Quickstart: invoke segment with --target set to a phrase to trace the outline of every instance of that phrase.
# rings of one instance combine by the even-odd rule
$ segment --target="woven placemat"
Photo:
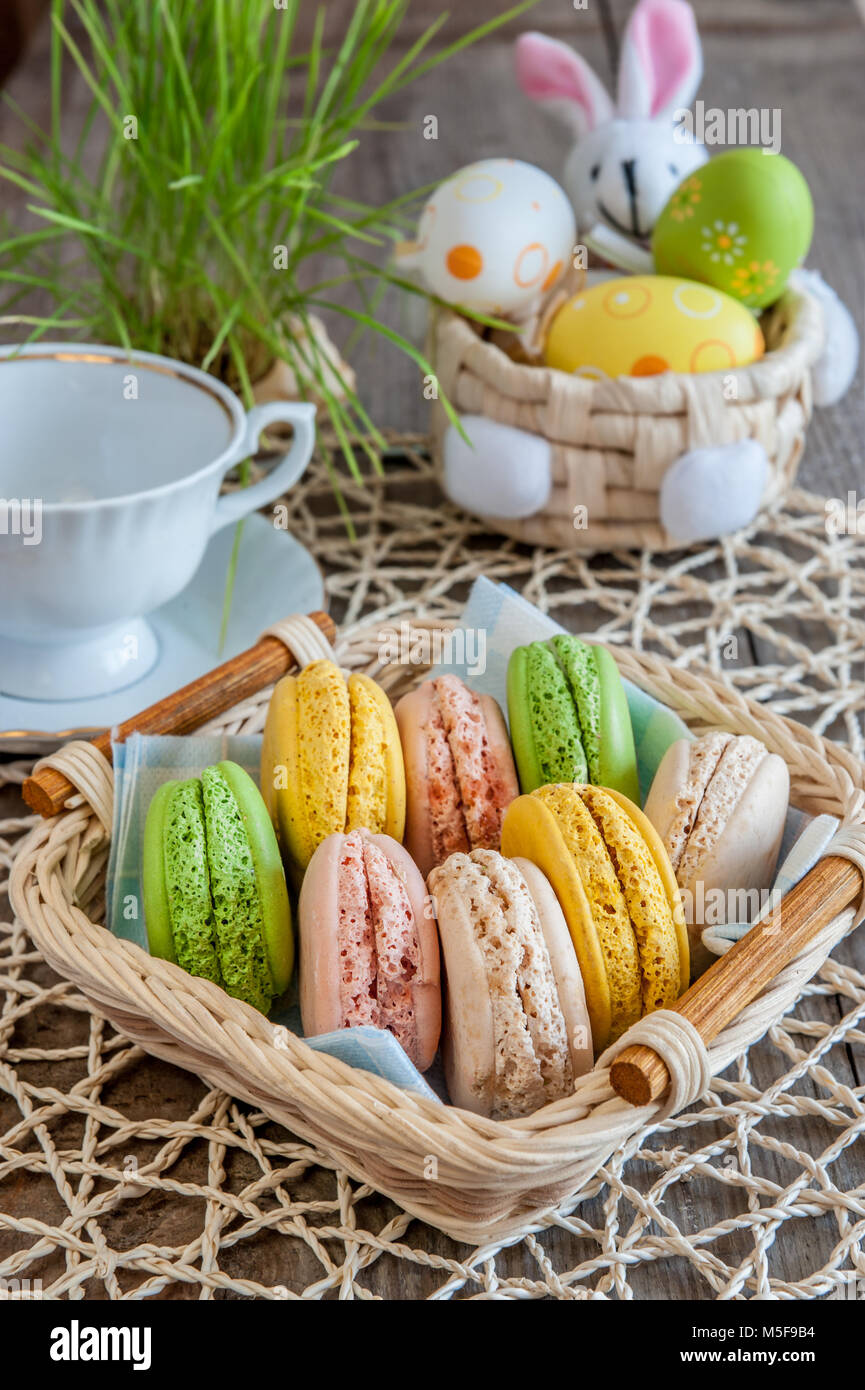
[[[865,947],[853,937],[827,962],[790,1015],[712,1087],[709,1103],[664,1124],[629,1161],[614,1157],[585,1191],[516,1244],[472,1250],[413,1220],[348,1176],[321,1166],[322,1156],[245,1105],[142,1053],[112,1030],[73,987],[50,973],[19,926],[0,922],[0,1296],[28,1292],[48,1297],[220,1297],[771,1298],[856,1297],[865,1295],[865,1169],[860,1152],[865,1125]],[[358,535],[349,543],[322,462],[315,465],[287,504],[288,527],[313,550],[325,569],[330,608],[346,630],[375,614],[386,628],[420,614],[453,618],[479,572],[510,584],[569,627],[726,674],[737,687],[865,754],[865,568],[861,540],[827,532],[823,500],[799,492],[753,529],[696,552],[659,556],[632,553],[584,560],[564,552],[534,551],[490,534],[442,500],[423,449],[403,439],[382,480],[342,484]],[[15,815],[0,821],[0,915],[9,916],[5,889],[16,842],[31,822]],[[0,764],[0,780],[21,780],[26,764]]]

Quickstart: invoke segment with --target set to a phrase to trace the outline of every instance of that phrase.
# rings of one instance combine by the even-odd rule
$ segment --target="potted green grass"
[[[322,419],[357,479],[364,457],[377,468],[385,441],[357,395],[352,375],[324,332],[319,315],[327,310],[349,321],[352,329],[381,335],[429,371],[422,354],[374,312],[381,289],[388,281],[419,292],[388,269],[389,248],[406,234],[417,189],[381,207],[334,190],[335,175],[351,158],[360,138],[387,138],[374,130],[377,106],[535,2],[528,0],[439,49],[432,46],[444,13],[413,43],[398,42],[409,0],[357,0],[338,8],[346,20],[335,43],[326,42],[328,7],[302,1],[287,0],[52,0],[51,124],[36,130],[26,112],[18,111],[28,133],[20,148],[0,147],[0,176],[22,190],[28,218],[26,231],[8,222],[0,238],[0,320],[5,337],[66,336],[176,356],[219,376],[251,404],[257,387],[317,398]],[[70,138],[65,126],[64,83],[76,68],[92,97],[82,125]]]

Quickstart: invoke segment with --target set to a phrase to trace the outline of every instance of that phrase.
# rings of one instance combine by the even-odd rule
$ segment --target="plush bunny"
[[[622,42],[616,105],[587,62],[566,44],[534,32],[521,35],[516,46],[517,76],[523,90],[532,99],[550,106],[567,121],[578,139],[566,162],[564,182],[574,204],[580,232],[588,232],[600,221],[629,237],[648,241],[656,219],[681,180],[708,158],[705,148],[696,142],[676,114],[691,105],[702,76],[702,52],[692,9],[684,0],[640,0],[629,20]]]
[[[702,78],[702,52],[694,14],[686,0],[639,0],[629,19],[622,42],[616,107],[590,66],[567,45],[537,33],[521,35],[516,44],[517,76],[526,95],[560,112],[578,137],[565,166],[564,182],[575,206],[579,233],[586,235],[605,226],[630,240],[648,241],[658,215],[682,180],[709,157],[704,147],[693,140],[679,114],[691,104]],[[859,333],[848,309],[817,272],[799,270],[792,280],[818,299],[824,314],[825,347],[811,374],[816,406],[834,405],[848,390],[858,366]],[[644,265],[638,260],[622,267],[651,274],[651,261]]]
[[[534,100],[548,104],[567,119],[578,139],[566,163],[564,181],[575,207],[579,234],[628,239],[635,255],[646,258],[649,253],[636,244],[649,239],[657,217],[680,182],[709,157],[676,114],[691,104],[702,75],[701,49],[693,12],[685,0],[638,0],[623,37],[616,106],[589,65],[567,45],[532,32],[517,41],[517,72],[522,89]],[[546,506],[551,488],[551,450],[546,438],[475,415],[461,418],[465,437],[450,424],[444,436],[444,487],[450,498],[471,512],[507,520],[529,516]],[[768,474],[768,459],[761,443],[749,439],[683,453],[668,469],[660,487],[659,516],[671,539],[684,545],[713,538],[750,524],[757,512]],[[849,388],[858,360],[858,330],[848,310],[817,272],[798,270],[792,280],[819,300],[824,316],[824,350],[811,372],[815,404],[832,405]],[[589,278],[610,273],[593,270]]]
[[[523,90],[533,99],[550,105],[569,122],[578,140],[566,163],[563,182],[574,203],[579,234],[586,235],[601,223],[631,241],[648,242],[658,215],[682,180],[709,157],[675,116],[693,100],[702,76],[702,53],[693,12],[685,0],[639,0],[623,36],[616,106],[589,65],[567,45],[534,32],[521,36],[516,45],[517,74]],[[446,431],[443,450],[445,491],[469,512],[510,519],[529,516],[547,504],[551,486],[551,449],[545,438],[477,416],[464,416],[461,423],[470,443],[451,425]],[[748,523],[757,511],[768,473],[768,459],[761,444],[749,440],[709,449],[696,449],[680,457],[668,471],[660,491],[660,519],[671,538],[685,544],[733,531]]]

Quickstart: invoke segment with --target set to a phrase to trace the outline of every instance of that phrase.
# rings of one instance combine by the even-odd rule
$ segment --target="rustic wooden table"
[[[701,96],[711,106],[781,108],[784,151],[802,167],[815,196],[816,228],[811,263],[821,269],[861,321],[865,290],[865,29],[862,9],[852,0],[694,0],[704,46],[705,75]],[[630,6],[627,0],[596,0],[581,12],[560,0],[543,0],[532,16],[434,73],[391,110],[378,113],[401,128],[366,136],[352,166],[352,177],[361,180],[365,199],[387,199],[407,188],[431,182],[471,158],[507,153],[536,162],[558,174],[568,147],[562,131],[519,95],[513,79],[512,40],[521,27],[534,27],[571,42],[608,78],[615,69],[618,43]],[[800,477],[804,486],[830,496],[865,487],[865,404],[861,377],[840,406],[814,415]],[[374,420],[398,430],[424,430],[427,410],[415,370],[391,351],[371,342],[357,359],[362,390]],[[194,1077],[146,1058],[114,1083],[112,1104],[131,1113],[190,1114],[201,1086]],[[302,1287],[307,1282],[303,1244],[271,1238],[235,1248],[231,1272],[267,1283]],[[47,52],[44,25],[9,84],[11,93],[36,120],[44,120],[47,103]],[[136,1207],[136,1238],[173,1245],[188,1222],[187,1205],[167,1194],[155,1194]],[[20,1179],[0,1186],[0,1211],[52,1223],[62,1218],[53,1183]],[[424,1268],[381,1259],[370,1274],[369,1286],[385,1297],[418,1298],[434,1286]],[[685,1263],[659,1287],[651,1272],[635,1274],[631,1284],[639,1297],[676,1299],[707,1296],[691,1267]],[[456,5],[442,38],[505,8],[486,0]],[[840,1157],[833,1173],[839,1188],[861,1186],[865,1170],[862,1151],[854,1146]],[[545,1241],[556,1268],[575,1262],[576,1238],[555,1230]],[[406,42],[440,9],[428,0],[415,4],[406,28]],[[0,141],[14,143],[22,137],[15,115],[0,110]],[[363,1205],[374,1227],[393,1214],[392,1204],[373,1198]],[[396,323],[417,330],[404,305],[388,297],[384,311]],[[527,1252],[518,1248],[507,1256],[513,1274],[537,1268]],[[433,1231],[412,1238],[431,1252],[453,1248]],[[20,812],[16,791],[0,791],[0,818]],[[815,1018],[837,1018],[834,1001],[817,999],[809,1004]],[[759,646],[746,637],[738,658],[744,664],[764,659]],[[840,954],[862,968],[865,943],[850,944]],[[423,117],[438,117],[438,140],[423,139]],[[850,1060],[841,1079],[854,1086],[865,1082]],[[324,567],[339,570],[339,554],[318,556]],[[82,89],[72,87],[70,116],[84,100]],[[0,1255],[18,1247],[0,1229]],[[751,1052],[756,1084],[760,1080],[760,1049]],[[0,1093],[0,1133],[5,1126],[6,1098]],[[693,1178],[692,1201],[699,1202],[701,1179]],[[51,1045],[63,1045],[63,1025],[59,1024]],[[788,1268],[797,1266],[794,1233]],[[182,1286],[174,1285],[168,1296],[185,1296]]]

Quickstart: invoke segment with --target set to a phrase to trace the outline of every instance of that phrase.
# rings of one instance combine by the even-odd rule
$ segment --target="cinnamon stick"
[[[122,742],[133,732],[156,735],[189,733],[278,679],[296,663],[296,659],[281,640],[268,635],[253,646],[111,730],[106,730],[92,740],[92,744],[111,761],[111,741]],[[44,768],[25,781],[22,790],[25,802],[43,818],[58,814],[76,790],[63,773],[51,768]],[[333,645],[337,628],[329,614],[314,611],[309,616]]]
[[[710,1043],[835,916],[861,896],[864,878],[853,862],[835,855],[821,859],[781,901],[765,920],[758,923],[709,968],[676,1003],[674,1011],[683,1015],[696,1027],[705,1043]],[[634,1105],[644,1105],[661,1097],[670,1085],[669,1069],[653,1048],[635,1044],[623,1050],[611,1066],[610,1081],[616,1093]]]

